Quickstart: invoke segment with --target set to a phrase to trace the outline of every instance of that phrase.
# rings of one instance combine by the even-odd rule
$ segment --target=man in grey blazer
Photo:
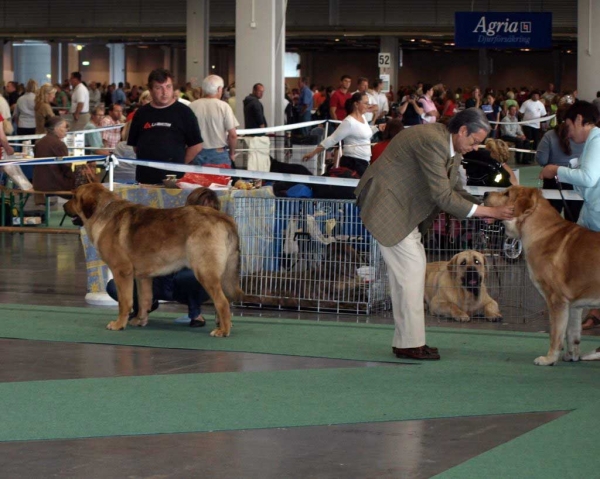
[[[388,271],[395,328],[392,350],[397,357],[403,358],[435,360],[441,358],[437,349],[427,346],[425,341],[424,294],[426,259],[420,231],[425,231],[441,210],[459,218],[486,217],[504,220],[512,218],[512,207],[485,207],[463,189],[458,177],[458,170],[463,154],[476,149],[486,138],[491,128],[482,110],[470,108],[457,113],[446,126],[439,123],[414,126],[397,134],[377,161],[366,170],[355,192],[360,210],[360,215],[367,228],[379,243]]]

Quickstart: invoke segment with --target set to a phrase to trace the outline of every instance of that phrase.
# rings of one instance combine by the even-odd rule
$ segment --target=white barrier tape
[[[326,120],[320,120],[316,121],[313,121],[273,127],[260,128],[254,129],[240,129],[236,130],[238,136],[247,135],[253,135],[269,133],[273,133],[303,128],[317,125],[325,123]]]
[[[483,196],[487,192],[492,192],[496,191],[503,192],[506,188],[493,187],[471,186],[465,186],[465,190],[470,194],[474,196]],[[540,189],[543,195],[547,199],[561,199],[560,192],[559,190]],[[563,190],[563,195],[566,200],[582,200],[581,196],[573,190]]]
[[[96,155],[92,156],[54,158],[41,158],[33,160],[17,161],[0,161],[0,167],[14,164],[23,165],[44,165],[55,164],[59,162],[64,163],[86,162],[104,160],[108,163],[112,161],[115,167],[120,162],[160,169],[164,169],[172,171],[202,173],[210,175],[233,176],[244,178],[260,179],[272,181],[283,181],[307,184],[315,184],[335,186],[357,187],[359,179],[329,177],[254,171],[222,168],[205,167],[194,165],[187,165],[123,158],[117,158],[112,154],[109,161],[105,156]],[[466,186],[465,190],[474,196],[483,196],[486,192],[495,191],[504,191],[504,188],[475,186]],[[561,199],[560,192],[556,190],[548,190],[542,189],[543,196],[548,199]],[[566,200],[580,200],[582,199],[574,190],[566,190],[562,192]]]
[[[519,124],[523,125],[524,124],[526,125],[531,123],[535,123],[548,121],[552,119],[557,115],[553,114],[548,116],[529,120],[524,120],[516,122],[511,122],[508,124]],[[490,124],[499,124],[497,125],[507,124],[507,122],[489,121]]]
[[[49,165],[60,163],[68,164],[73,163],[93,162],[94,161],[104,160],[107,156],[99,155],[87,155],[83,156],[63,157],[49,157],[30,159],[12,159],[0,161],[0,167],[12,165],[26,166]]]
[[[120,129],[124,127],[124,123],[119,125],[112,126],[93,128],[95,129],[69,131],[67,134],[72,134],[81,133],[86,134],[105,131],[107,130]],[[7,136],[7,139],[11,141],[16,140],[36,140],[42,138],[47,135],[43,134],[35,134],[31,135],[13,135]]]
[[[358,183],[356,179],[315,176],[310,176],[294,174],[278,173],[255,171],[233,169],[221,168],[205,167],[194,165],[188,165],[122,158],[117,158],[120,162],[160,169],[180,172],[184,172],[202,173],[211,175],[234,176],[244,178],[260,179],[274,181],[284,181],[308,184],[318,184],[355,187]]]
[[[233,176],[274,181],[286,181],[307,184],[333,185],[337,186],[356,187],[359,181],[358,179],[341,178],[278,173],[204,167],[193,165],[186,165],[156,162],[123,158],[117,160],[127,163],[182,172],[190,172],[203,173],[211,175]],[[465,186],[466,191],[475,196],[483,196],[485,192],[492,191],[504,191],[506,188],[471,186]],[[560,194],[558,190],[541,190],[545,198],[552,199],[560,199]],[[581,200],[580,196],[572,190],[562,191],[566,199]]]

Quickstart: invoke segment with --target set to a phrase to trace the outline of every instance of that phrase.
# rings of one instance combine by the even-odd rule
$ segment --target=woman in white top
[[[377,126],[370,126],[363,115],[368,110],[369,104],[368,96],[364,93],[357,92],[353,94],[351,98],[346,101],[345,108],[348,114],[333,134],[323,140],[317,148],[303,157],[303,161],[306,161],[325,150],[332,147],[343,140],[344,141],[343,154],[338,165],[356,171],[360,178],[368,166],[371,158],[371,138],[376,131],[384,131],[385,124]]]
[[[17,134],[20,135],[36,134],[35,105],[35,99],[38,88],[38,84],[35,80],[31,79],[27,82],[26,89],[26,93],[17,100],[14,116],[17,120]]]

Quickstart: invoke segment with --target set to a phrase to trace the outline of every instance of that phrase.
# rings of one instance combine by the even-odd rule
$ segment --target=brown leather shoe
[[[414,348],[393,348],[393,351],[397,358],[409,359],[422,360],[439,360],[440,358],[439,352],[434,352],[434,350],[425,345],[420,347]]]

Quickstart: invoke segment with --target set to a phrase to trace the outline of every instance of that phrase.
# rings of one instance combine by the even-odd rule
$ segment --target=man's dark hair
[[[433,87],[433,85],[428,83],[424,83],[422,86],[422,94],[425,95],[425,93],[432,89]]]
[[[252,90],[253,92],[256,91],[259,86],[263,86],[263,87],[265,86],[261,83],[256,83],[255,85],[254,83]]]
[[[582,118],[582,125],[591,124],[598,124],[600,113],[595,105],[589,102],[585,101],[576,101],[566,112],[565,117],[565,121],[570,120],[574,123],[579,114]]]
[[[167,69],[159,68],[151,71],[148,77],[148,88],[152,89],[154,82],[162,84],[166,82],[169,78],[173,81],[173,76],[171,72]]]
[[[76,78],[77,80],[81,82],[82,80],[82,76],[80,72],[76,71],[77,72],[72,72],[71,75],[72,78]]]
[[[345,78],[352,80],[352,77],[349,75],[347,74],[345,74],[341,76],[340,81],[344,81],[344,79],[347,79]]]
[[[487,132],[490,132],[491,128],[486,116],[482,109],[473,107],[462,110],[455,114],[450,120],[447,125],[448,131],[452,134],[456,134],[462,126],[467,126],[467,134],[469,135],[483,129]]]
[[[374,89],[378,87],[379,85],[383,83],[383,80],[379,79],[375,79],[372,83],[372,88]]]
[[[110,104],[108,108],[108,112],[112,112],[116,106],[123,106],[119,104],[115,104],[113,103],[111,104]]]
[[[364,77],[358,77],[357,80],[357,85],[358,85],[363,82],[367,82],[368,84],[368,78]]]
[[[123,88],[124,85],[123,82],[119,82],[118,84],[118,88]]]
[[[600,98],[600,91],[597,91],[596,96],[598,98]]]

